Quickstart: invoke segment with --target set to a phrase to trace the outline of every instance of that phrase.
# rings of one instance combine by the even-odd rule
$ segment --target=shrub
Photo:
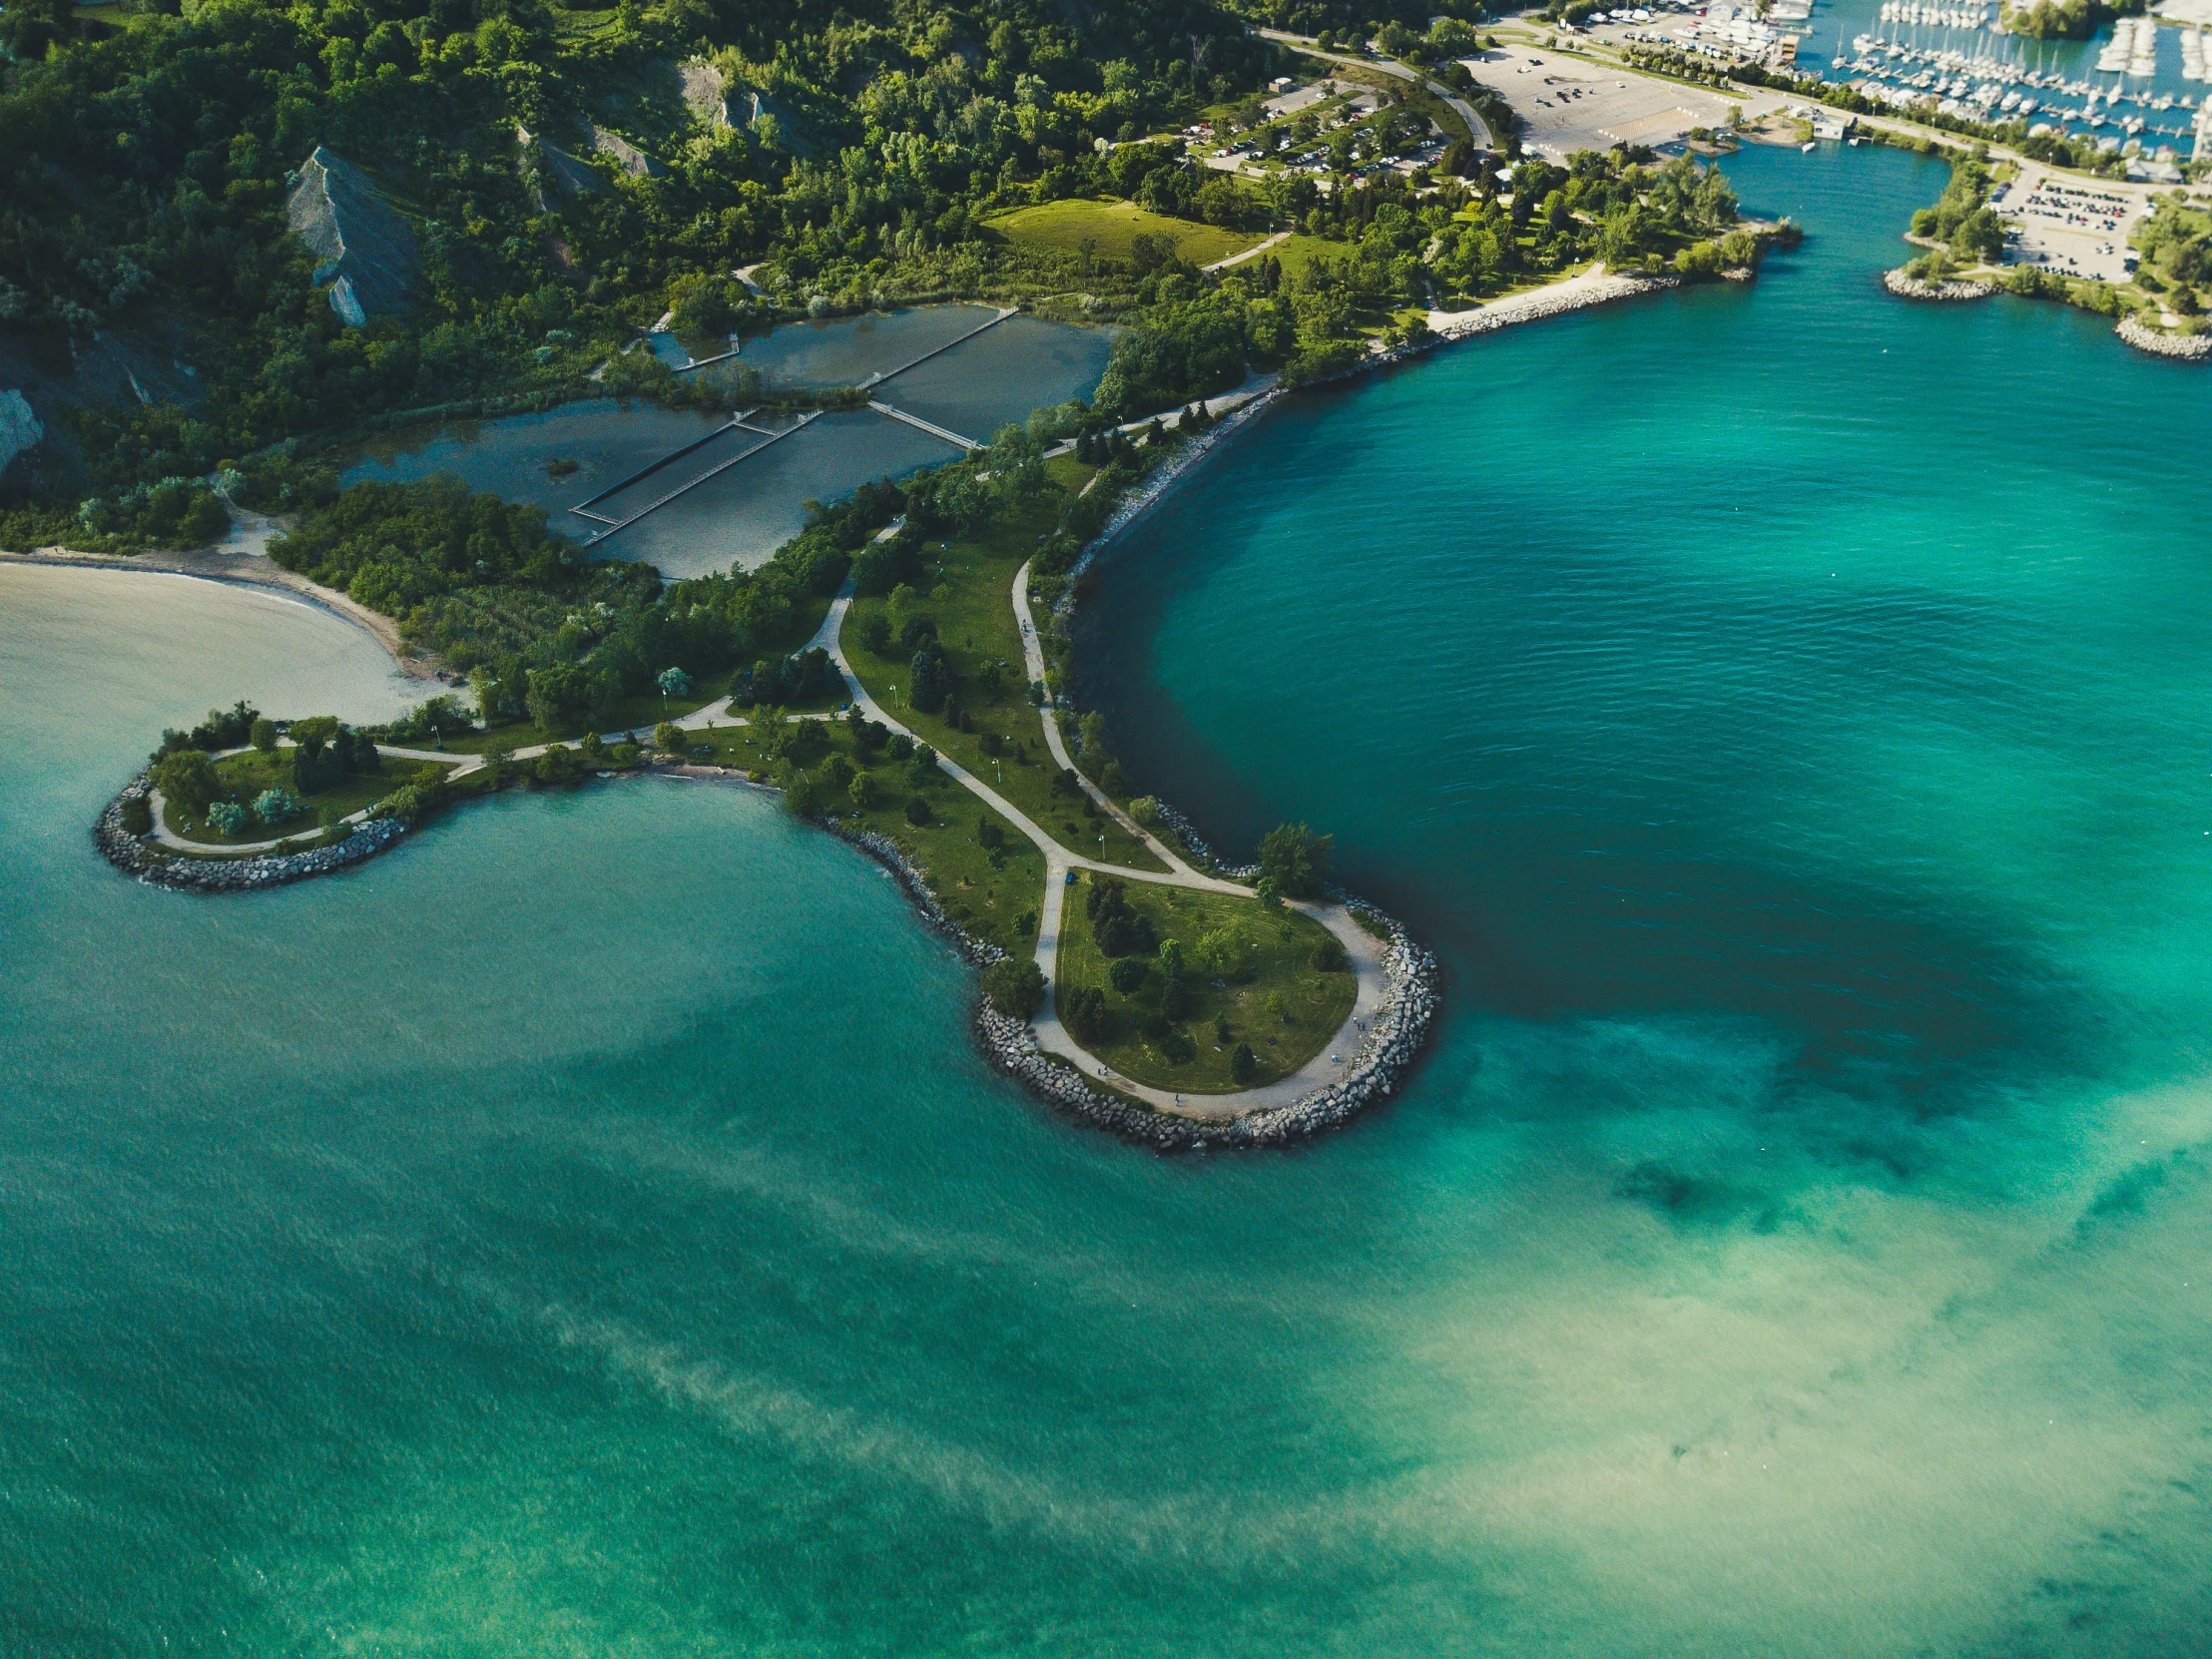
[[[273,787],[262,792],[253,802],[253,814],[265,824],[276,825],[297,816],[302,810],[302,803],[290,790],[280,787]]]
[[[428,813],[434,804],[431,793],[415,785],[404,785],[381,800],[371,810],[371,818],[390,819],[410,827],[420,822]]]
[[[1161,818],[1159,803],[1155,797],[1143,796],[1130,802],[1128,810],[1133,820],[1141,826],[1148,828],[1157,827]]]
[[[1178,1027],[1171,1027],[1160,1040],[1159,1045],[1163,1054],[1174,1065],[1185,1065],[1195,1059],[1197,1052],[1196,1044],[1186,1031]]]
[[[1336,973],[1346,971],[1351,965],[1348,953],[1343,943],[1332,935],[1322,941],[1315,949],[1313,963],[1317,970],[1324,973]]]
[[[236,803],[226,801],[211,804],[207,811],[207,821],[211,828],[224,835],[236,835],[246,828],[252,817],[247,808]]]
[[[1008,956],[991,964],[983,973],[983,988],[990,1003],[1001,1015],[1024,1020],[1031,1018],[1042,1005],[1046,988],[1042,973],[1033,958]]]
[[[151,806],[147,796],[142,795],[132,797],[124,802],[121,815],[123,829],[133,835],[145,835],[151,833],[153,827]]]
[[[933,812],[929,802],[918,794],[911,797],[906,805],[905,816],[909,823],[916,826],[926,826],[933,821]]]
[[[672,722],[663,722],[656,727],[654,736],[655,746],[664,754],[681,755],[685,747],[685,734]]]

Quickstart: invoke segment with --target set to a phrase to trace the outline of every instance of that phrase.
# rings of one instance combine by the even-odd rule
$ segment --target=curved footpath
[[[1196,870],[1175,849],[1136,822],[1080,771],[1075,774],[1085,794],[1169,867],[1156,872],[1104,862],[1071,851],[983,781],[940,753],[938,767],[1022,830],[1045,859],[1045,886],[1035,958],[1046,988],[1044,1005],[1027,1026],[984,1009],[977,1022],[995,1059],[1055,1101],[1128,1132],[1127,1107],[1101,1118],[1099,1108],[1114,1104],[1053,1066],[1047,1055],[1158,1113],[1186,1120],[1193,1130],[1169,1136],[1175,1144],[1265,1138],[1266,1132],[1308,1132],[1343,1117],[1393,1082],[1402,1058],[1394,1056],[1385,1083],[1380,1049],[1402,1022],[1385,1021],[1384,1012],[1408,1004],[1406,978],[1419,961],[1396,928],[1388,952],[1359,924],[1347,903],[1294,903],[1344,943],[1358,980],[1354,1009],[1323,1050],[1301,1070],[1262,1087],[1222,1094],[1180,1094],[1123,1077],[1080,1045],[1056,1016],[1057,958],[1070,872],[1082,868],[1133,880],[1256,898],[1254,888]],[[840,630],[853,593],[847,580],[812,643],[829,651],[867,718],[923,741],[871,698],[843,653]],[[1017,573],[1010,596],[1022,637],[1026,671],[1033,684],[1045,684],[1044,664],[1027,593],[1028,564]],[[1050,753],[1058,766],[1074,771],[1048,691],[1041,721]],[[1240,1134],[1225,1136],[1196,1131],[1249,1119],[1260,1121]],[[1384,957],[1409,955],[1394,975]],[[910,890],[920,885],[917,874],[901,869]],[[1422,1025],[1433,1000],[1423,989]],[[1380,1080],[1367,1088],[1355,1087],[1362,1076]],[[1312,1123],[1289,1131],[1293,1118]],[[996,956],[987,946],[974,954]]]

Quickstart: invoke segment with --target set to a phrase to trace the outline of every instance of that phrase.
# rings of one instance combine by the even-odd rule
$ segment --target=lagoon
[[[221,903],[132,886],[92,855],[83,826],[159,729],[237,695],[371,718],[398,695],[381,660],[318,613],[203,586],[185,612],[86,572],[0,572],[0,927],[12,954],[0,987],[0,1648],[48,1654],[615,1651],[712,1654],[2150,1655],[2205,1645],[2211,1095],[2204,1076],[2212,574],[2196,552],[2212,486],[2158,446],[2202,424],[2212,381],[2125,353],[2094,318],[2025,303],[1914,308],[1874,282],[1942,170],[1894,153],[1748,153],[1729,163],[1753,210],[1797,213],[1812,235],[1747,289],[1720,284],[1504,332],[1343,392],[1290,400],[1228,446],[1110,559],[1084,619],[1087,685],[1132,772],[1237,846],[1283,816],[1335,830],[1347,877],[1410,919],[1450,972],[1440,1044],[1401,1100],[1299,1152],[1161,1160],[1059,1123],[983,1068],[961,1026],[967,979],[871,865],[743,792],[651,779],[473,809],[346,877]]]
[[[759,565],[804,525],[809,500],[834,501],[870,479],[901,475],[955,457],[952,444],[870,410],[829,412],[799,432],[724,470],[714,470],[761,441],[757,434],[728,433],[594,509],[619,519],[697,479],[705,481],[595,546],[601,556],[647,562],[674,578]],[[547,411],[382,435],[348,458],[341,481],[421,479],[439,471],[546,510],[555,528],[584,540],[605,526],[569,512],[639,469],[722,426],[729,416],[597,398]],[[886,381],[875,395],[932,422],[984,443],[1006,422],[1095,389],[1111,347],[1111,332],[1015,316]],[[785,325],[745,343],[739,360],[786,382],[831,387],[889,373],[971,330],[995,314],[988,306],[944,305]],[[573,470],[547,471],[555,463],[576,462]]]

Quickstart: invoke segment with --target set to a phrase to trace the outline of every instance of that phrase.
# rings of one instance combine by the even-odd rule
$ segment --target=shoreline
[[[409,679],[436,682],[436,671],[427,661],[409,654],[395,622],[341,594],[283,569],[263,553],[225,554],[209,548],[178,553],[108,554],[50,546],[23,552],[0,550],[0,565],[6,564],[149,575],[169,575],[258,590],[308,604],[365,632],[391,661],[395,671]]]

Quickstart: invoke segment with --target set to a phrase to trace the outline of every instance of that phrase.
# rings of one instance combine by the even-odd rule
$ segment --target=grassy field
[[[383,758],[376,773],[351,775],[335,787],[304,798],[303,812],[275,827],[252,822],[237,835],[225,835],[206,823],[187,818],[174,802],[164,801],[164,822],[172,831],[191,839],[222,845],[245,844],[302,832],[315,828],[324,810],[341,819],[381,800],[434,764]],[[230,798],[248,806],[265,790],[274,787],[291,788],[291,770],[287,751],[272,755],[251,751],[216,762],[217,773],[230,789]]]
[[[1288,276],[1309,266],[1319,259],[1342,262],[1352,258],[1356,251],[1348,244],[1298,233],[1271,249],[1265,257],[1277,261]]]
[[[884,600],[854,599],[841,637],[846,656],[871,696],[929,744],[992,787],[1071,850],[1129,867],[1161,871],[1165,864],[1084,797],[1057,792],[1040,714],[1028,700],[1020,637],[1011,599],[1011,582],[1041,532],[1054,523],[1061,500],[1054,495],[1023,519],[975,541],[931,542],[925,554],[933,581],[947,596],[927,599],[920,609],[937,623],[941,643],[959,679],[959,699],[975,731],[954,731],[938,716],[910,710],[892,688],[906,688],[912,655],[894,642],[878,657],[861,642],[867,618],[884,614]],[[1051,475],[1062,488],[1078,488],[1091,470],[1065,457],[1050,463]],[[995,702],[976,695],[978,674],[986,664],[1001,667],[1002,688]],[[1000,754],[986,754],[986,739],[996,738]]]
[[[1295,1071],[1324,1049],[1353,1009],[1357,980],[1351,971],[1323,973],[1314,966],[1315,952],[1330,935],[1314,920],[1289,909],[1273,917],[1254,900],[1130,880],[1124,887],[1131,908],[1149,916],[1159,937],[1182,943],[1195,1009],[1182,1025],[1196,1046],[1195,1057],[1178,1065],[1143,1027],[1160,1013],[1160,982],[1156,968],[1132,995],[1111,989],[1108,960],[1099,949],[1083,903],[1098,875],[1087,871],[1065,896],[1057,970],[1059,991],[1094,986],[1104,990],[1112,1019],[1111,1035],[1091,1050],[1115,1069],[1143,1084],[1193,1093],[1225,1093],[1244,1087],[1231,1077],[1231,1056],[1238,1041],[1250,1044],[1260,1064],[1254,1084],[1270,1082]],[[1200,940],[1210,934],[1226,934],[1236,968],[1211,973],[1196,960]],[[1220,1041],[1217,1017],[1227,1019],[1229,1038]]]
[[[1067,252],[1079,252],[1088,240],[1099,257],[1128,260],[1135,236],[1150,235],[1170,238],[1179,257],[1202,267],[1253,247],[1263,237],[1154,214],[1129,202],[1065,199],[993,216],[986,223],[1009,239]]]

